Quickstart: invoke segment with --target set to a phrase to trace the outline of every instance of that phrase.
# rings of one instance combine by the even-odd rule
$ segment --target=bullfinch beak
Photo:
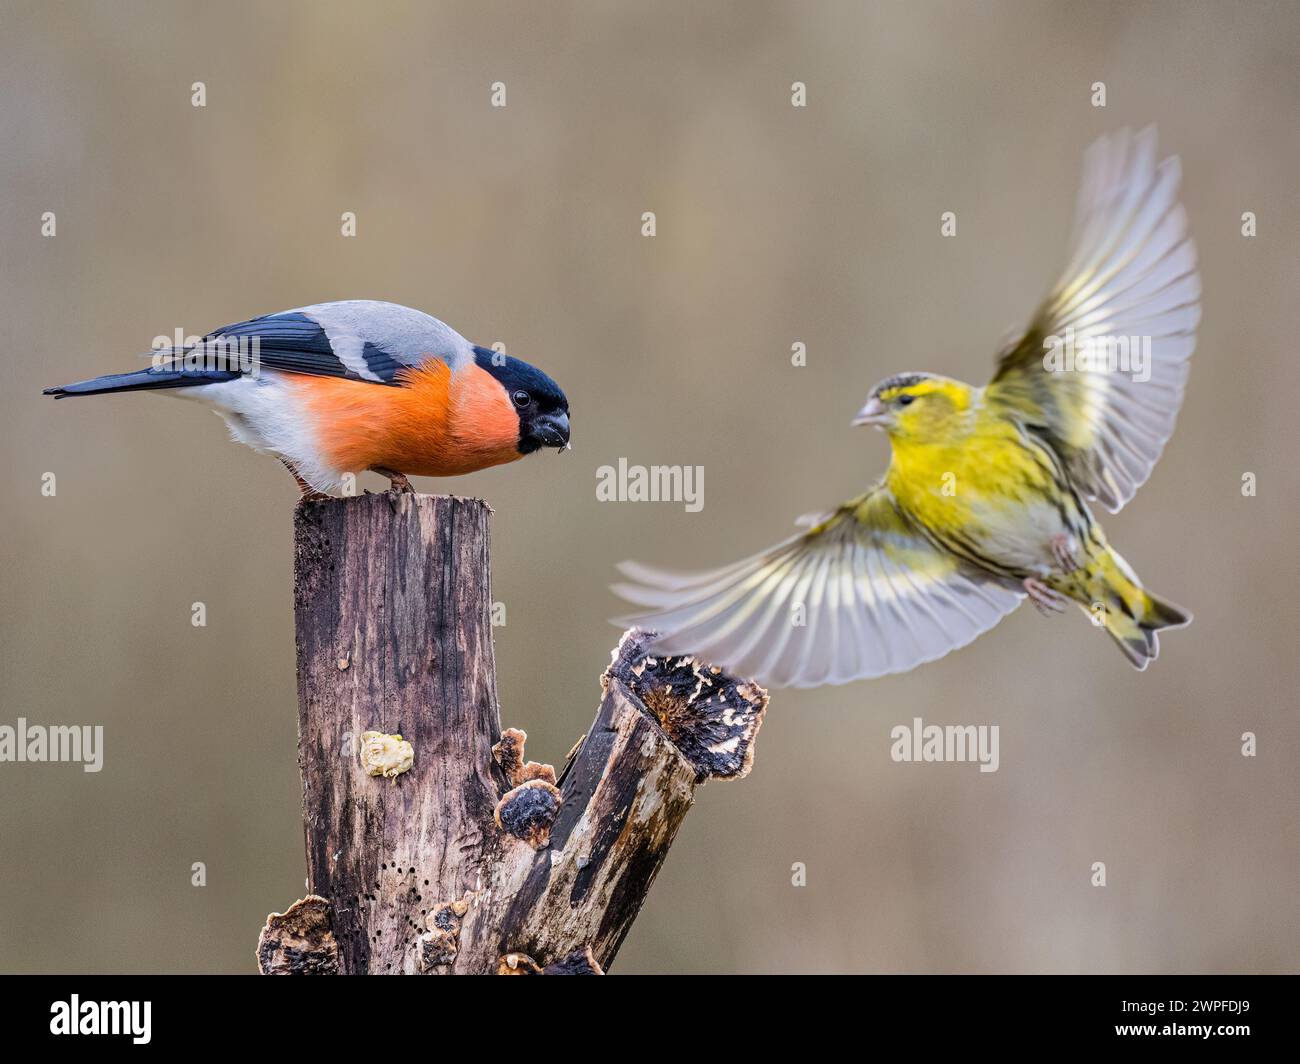
[[[888,410],[878,397],[872,396],[851,421],[852,426],[858,426],[871,425],[877,427],[883,427],[887,424],[888,416]]]
[[[529,435],[542,447],[553,447],[562,450],[568,448],[570,437],[570,426],[567,412],[560,411],[539,416],[532,421],[529,428]]]

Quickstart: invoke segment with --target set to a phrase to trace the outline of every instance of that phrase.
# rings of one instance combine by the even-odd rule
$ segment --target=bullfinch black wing
[[[205,340],[257,338],[261,367],[318,376],[332,376],[380,384],[399,385],[399,372],[433,357],[442,358],[455,370],[474,362],[474,345],[444,323],[415,309],[391,303],[369,300],[346,300],[313,305],[225,326],[210,333]]]

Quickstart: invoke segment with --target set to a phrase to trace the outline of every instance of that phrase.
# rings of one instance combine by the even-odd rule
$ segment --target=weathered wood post
[[[599,972],[609,965],[635,917],[701,781],[747,774],[767,693],[692,658],[647,657],[643,634],[625,634],[602,681],[605,693],[595,720],[558,779],[550,766],[524,761],[524,733],[500,730],[490,618],[489,509],[481,500],[387,493],[301,502],[295,514],[295,607],[299,696],[299,763],[303,778],[308,897],[269,919],[258,946],[259,968],[267,973],[478,973]]]

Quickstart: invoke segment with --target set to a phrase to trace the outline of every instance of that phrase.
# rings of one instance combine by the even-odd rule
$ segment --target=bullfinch
[[[1114,640],[1130,664],[1142,671],[1158,654],[1157,631],[1189,624],[1191,613],[1149,592],[1108,539],[1091,505],[1118,513],[1148,477],[1173,432],[1196,339],[1201,293],[1196,254],[1178,195],[1179,159],[1157,160],[1155,132],[1149,129],[1135,136],[1125,131],[1098,141],[1085,156],[1069,264],[1028,325],[1000,354],[992,381],[981,388],[929,372],[900,373],[876,384],[853,422],[887,432],[893,453],[886,473],[864,493],[808,521],[809,529],[750,559],[713,571],[687,575],[627,563],[617,592],[648,611],[623,622],[654,629],[667,653],[697,653],[723,667],[779,685],[812,686],[905,671],[968,643],[1028,598],[1043,612],[1060,612],[1072,601]]]
[[[57,398],[134,391],[159,391],[207,404],[223,417],[235,439],[282,460],[305,494],[337,488],[345,473],[372,470],[389,478],[395,491],[412,491],[405,475],[454,476],[513,461],[542,448],[567,449],[570,437],[568,400],[558,385],[546,374],[523,361],[471,343],[443,322],[410,307],[373,300],[345,300],[318,304],[259,317],[212,331],[195,344],[158,350],[150,367],[44,390]]]

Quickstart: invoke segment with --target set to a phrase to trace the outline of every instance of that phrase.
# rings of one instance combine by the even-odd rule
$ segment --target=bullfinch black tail
[[[151,368],[134,372],[104,375],[96,378],[59,387],[46,388],[42,393],[57,398],[133,391],[171,389],[228,381],[240,376],[240,372],[229,370],[182,370],[166,368]]]

